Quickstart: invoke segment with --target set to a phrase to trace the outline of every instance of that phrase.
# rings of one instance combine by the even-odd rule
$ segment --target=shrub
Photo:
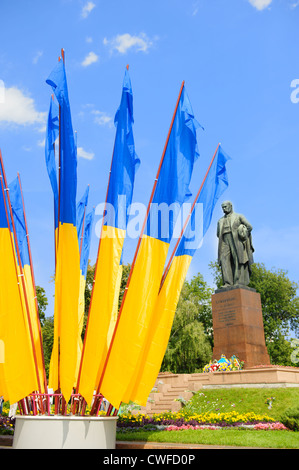
[[[299,431],[299,406],[295,406],[297,407],[291,407],[286,410],[283,414],[280,421],[288,428],[294,431]]]

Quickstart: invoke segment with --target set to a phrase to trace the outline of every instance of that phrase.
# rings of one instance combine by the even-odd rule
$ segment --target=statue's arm
[[[249,233],[251,232],[253,228],[252,226],[243,215],[240,215],[240,220],[243,225],[245,225]]]

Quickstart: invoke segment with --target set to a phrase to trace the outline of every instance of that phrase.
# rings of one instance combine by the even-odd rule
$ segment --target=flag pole
[[[183,81],[180,89],[175,108],[169,130],[167,136],[162,155],[160,161],[156,176],[147,208],[146,214],[138,241],[133,260],[121,304],[113,333],[101,376],[97,389],[97,394],[98,394],[103,381],[104,376],[107,366],[115,336],[122,312],[126,296],[129,286],[132,275],[135,265],[141,242],[145,227],[148,217],[150,210],[151,204],[153,199],[164,159],[168,145],[171,133],[176,115],[179,104],[183,90],[185,82]]]
[[[19,275],[17,274],[21,279],[24,296],[25,303],[30,336],[35,367],[38,388],[41,393],[41,388],[40,379],[38,371],[36,351],[35,347],[29,309],[27,294],[21,260],[19,248],[17,239],[15,226],[14,222],[12,208],[9,193],[3,161],[1,150],[0,151],[0,162],[2,177],[4,185],[4,192],[6,189],[7,196],[7,200],[9,208],[15,243],[15,247],[20,271]],[[43,410],[43,403],[42,405],[42,412]],[[4,200],[5,202],[5,195]]]
[[[59,239],[60,223],[60,216],[61,194],[61,106],[59,103],[59,159],[58,172],[59,178],[58,189],[58,223],[57,244],[57,252],[58,250]],[[60,391],[60,339],[58,335],[58,387],[58,391]],[[62,59],[64,64],[65,62],[65,58],[64,49],[61,49],[61,58],[59,55],[58,62]],[[58,396],[56,398],[59,400]]]
[[[32,279],[34,291],[37,318],[37,322],[39,331],[39,335],[43,365],[43,373],[45,393],[47,393],[47,381],[45,367],[44,355],[42,343],[42,338],[41,327],[40,323],[38,305],[36,287],[32,258],[31,247],[29,237],[28,227],[25,209],[24,197],[21,183],[21,179],[19,173],[17,173],[20,189],[22,201],[24,218],[26,234],[26,238],[27,242],[29,258]]]
[[[182,230],[174,248],[171,255],[163,274],[160,286],[160,291],[167,275],[171,264],[177,250],[179,244],[182,238],[193,211],[196,203],[199,197],[202,190],[204,184],[208,175],[215,158],[218,150],[221,144],[219,142],[210,163],[206,173],[199,189],[197,193],[191,208],[185,221]]]
[[[56,210],[55,201],[55,197],[54,200],[54,241],[55,259],[55,268],[56,266],[57,258],[57,254],[56,237],[56,231],[55,227],[56,223],[55,214]],[[53,142],[54,160],[55,162],[55,142]],[[51,96],[52,98],[53,103],[54,101],[54,94],[52,94]],[[58,206],[57,209],[58,211]],[[57,216],[58,218],[58,213]]]

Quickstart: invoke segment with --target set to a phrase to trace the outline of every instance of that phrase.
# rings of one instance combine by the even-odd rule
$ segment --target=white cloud
[[[38,146],[44,148],[45,146],[45,139],[38,141],[37,144]]]
[[[5,88],[5,96],[3,102],[0,103],[0,124],[6,124],[27,125],[40,124],[44,125],[46,118],[47,112],[40,112],[36,110],[34,99],[27,95],[25,95],[22,91],[15,87],[11,87],[9,88]]]
[[[77,150],[77,155],[80,159],[81,158],[88,160],[92,160],[93,159],[95,154],[94,153],[85,151],[82,147],[78,147]]]
[[[94,116],[95,114],[94,122],[99,125],[102,126],[108,125],[110,127],[114,126],[113,125],[113,118],[106,113],[98,110],[92,110],[91,112]]]
[[[192,6],[192,16],[196,16],[199,10],[199,1],[195,1]]]
[[[43,51],[38,51],[34,57],[32,61],[34,63],[32,64],[37,64],[37,63],[39,60],[43,55]]]
[[[96,5],[92,1],[88,1],[84,6],[82,9],[81,14],[82,18],[87,18],[90,13],[95,7]]]
[[[110,40],[104,37],[103,44],[109,47],[111,51],[116,50],[121,54],[125,54],[129,49],[133,49],[138,52],[148,52],[149,48],[153,46],[153,41],[149,39],[145,33],[142,33],[138,36],[133,36],[127,33],[116,36]]]
[[[256,9],[261,11],[262,10],[268,7],[272,2],[272,0],[249,0],[250,4],[256,8]]]
[[[299,5],[299,1],[297,1],[293,3],[290,5],[291,10],[292,9],[294,9],[298,7]]]
[[[92,64],[93,63],[97,62],[99,58],[99,56],[93,52],[89,52],[89,53],[82,62],[81,65],[84,67],[86,67]]]

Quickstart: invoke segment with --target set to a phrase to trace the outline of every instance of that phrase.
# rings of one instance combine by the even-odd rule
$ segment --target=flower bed
[[[119,416],[117,427],[119,431],[124,432],[142,430],[165,430],[170,431],[174,430],[195,429],[220,429],[226,427],[243,427],[257,429],[280,429],[278,430],[287,429],[284,425],[276,421],[272,418],[266,415],[261,415],[251,412],[241,414],[235,411],[223,413],[204,413],[198,414],[187,412],[183,410],[176,413],[170,412],[155,414],[151,417],[144,414],[124,414]]]
[[[14,418],[10,418],[6,416],[0,416],[0,435],[13,435],[14,431],[15,420]]]

